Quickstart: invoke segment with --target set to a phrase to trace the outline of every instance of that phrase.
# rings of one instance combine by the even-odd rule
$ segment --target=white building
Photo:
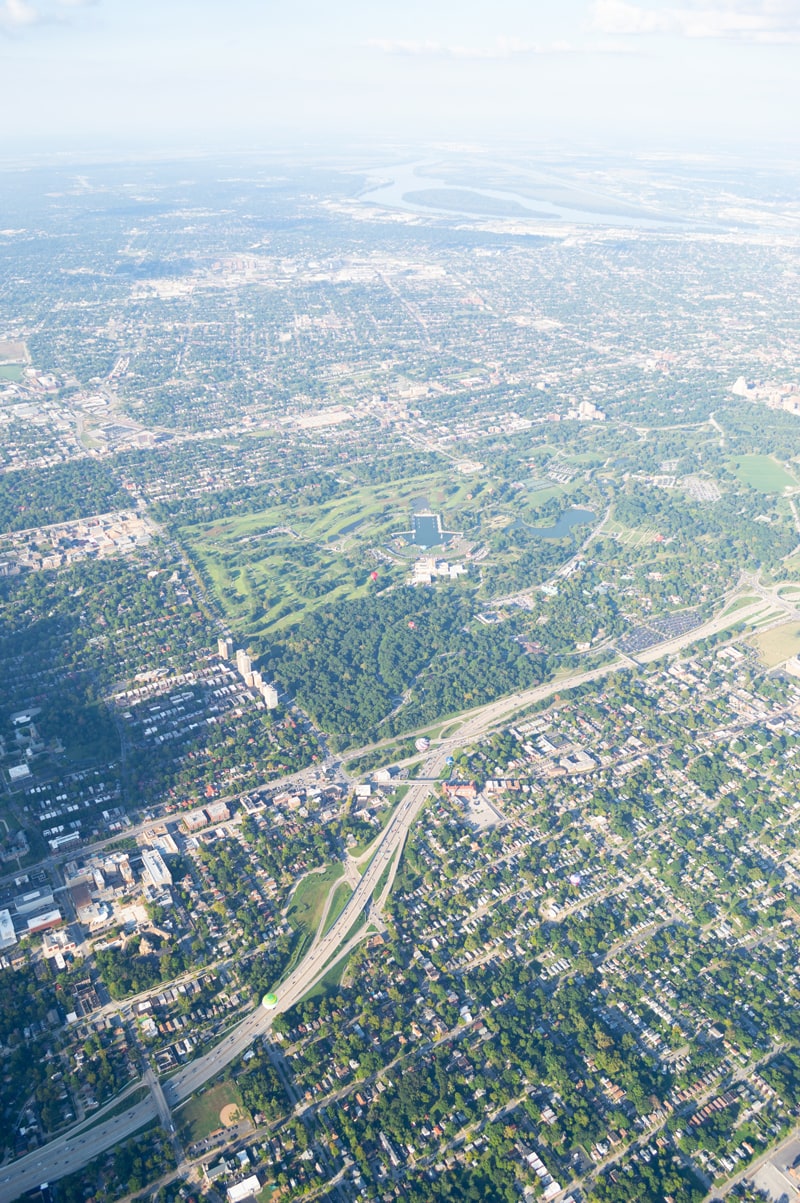
[[[451,565],[448,561],[432,557],[422,557],[415,563],[412,573],[412,584],[431,585],[435,578],[443,578],[456,579],[467,572],[466,566],[462,563]]]
[[[257,1197],[261,1189],[261,1185],[259,1177],[254,1174],[228,1188],[227,1193],[230,1203],[241,1203],[245,1200]]]
[[[172,876],[160,852],[154,849],[145,849],[142,853],[143,866],[149,875],[154,886],[161,887],[172,885]]]
[[[14,903],[17,914],[21,916],[53,906],[54,900],[54,895],[48,888],[29,892],[16,898]]]
[[[268,709],[275,709],[278,705],[278,692],[274,685],[264,682],[261,686],[261,693]]]
[[[17,939],[9,909],[0,910],[0,951],[17,944]]]

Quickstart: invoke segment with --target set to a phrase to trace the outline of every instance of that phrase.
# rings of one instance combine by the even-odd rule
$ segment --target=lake
[[[526,531],[535,537],[545,539],[561,539],[570,533],[574,527],[595,521],[596,516],[594,512],[586,509],[576,508],[571,508],[562,513],[555,525],[544,528],[535,528],[517,518],[511,529],[524,527]]]

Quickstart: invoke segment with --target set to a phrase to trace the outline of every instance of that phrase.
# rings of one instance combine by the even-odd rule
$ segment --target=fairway
[[[767,667],[771,668],[800,653],[800,623],[791,622],[754,636],[751,642],[758,650],[762,660]]]
[[[294,892],[287,913],[287,918],[294,930],[302,932],[305,937],[313,937],[317,932],[328,892],[338,879],[342,876],[344,869],[341,864],[328,865],[322,872],[312,872],[302,879]]]
[[[225,1080],[194,1096],[175,1114],[181,1139],[187,1145],[202,1139],[223,1127],[230,1125],[234,1117],[234,1108],[239,1118],[250,1120],[238,1089],[233,1081]]]
[[[454,479],[451,471],[436,471],[379,484],[352,484],[342,495],[312,503],[277,504],[273,507],[181,527],[180,538],[200,574],[217,595],[229,621],[252,636],[265,637],[292,626],[320,607],[354,600],[404,581],[420,550],[410,542],[411,514],[423,504],[441,515],[444,529],[451,532],[469,531],[468,542],[454,541],[449,553],[456,559],[503,527],[511,531],[516,518],[534,527],[550,520],[541,516],[541,508],[550,497],[568,497],[565,488],[531,480],[511,497],[494,500],[496,488],[491,479]],[[506,554],[513,561],[518,553],[511,538]]]
[[[784,469],[773,456],[767,455],[752,454],[743,456],[734,461],[733,469],[738,479],[764,493],[780,493],[788,486],[795,486],[799,483],[796,478]]]

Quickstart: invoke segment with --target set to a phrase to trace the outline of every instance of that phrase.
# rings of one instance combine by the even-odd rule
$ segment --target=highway
[[[171,1109],[190,1096],[227,1065],[247,1050],[255,1038],[269,1031],[275,1015],[290,1008],[308,992],[336,961],[340,959],[360,942],[361,933],[346,938],[371,898],[387,865],[404,842],[409,829],[431,791],[431,780],[413,782],[381,836],[372,859],[348,903],[328,932],[281,985],[276,1007],[268,1011],[260,1006],[236,1025],[209,1051],[161,1082],[164,1097]],[[152,1092],[146,1099],[96,1126],[88,1127],[85,1122],[79,1134],[67,1133],[38,1150],[0,1169],[0,1203],[10,1203],[26,1190],[74,1171],[160,1115],[156,1099]],[[425,760],[426,777],[435,778],[444,766],[449,752],[441,747]]]
[[[206,1053],[161,1082],[164,1099],[172,1110],[248,1049],[255,1038],[269,1032],[275,1015],[287,1010],[303,998],[330,968],[360,942],[364,929],[351,931],[372,898],[385,869],[390,866],[389,881],[381,893],[386,896],[407,834],[452,752],[533,703],[628,667],[628,662],[617,658],[599,667],[543,684],[464,713],[458,732],[431,749],[419,768],[419,779],[413,781],[382,834],[376,839],[374,855],[350,899],[328,932],[312,945],[305,957],[278,988],[278,1004],[269,1011],[260,1006],[227,1032],[220,1041]],[[37,1184],[69,1174],[159,1116],[160,1092],[144,1079],[151,1092],[145,1100],[92,1127],[85,1121],[40,1149],[0,1168],[0,1203],[10,1203]],[[792,604],[777,598],[776,590],[759,590],[758,602],[742,606],[733,614],[719,615],[696,629],[651,647],[637,657],[641,661],[652,661],[752,616],[770,600],[787,612],[798,613]]]

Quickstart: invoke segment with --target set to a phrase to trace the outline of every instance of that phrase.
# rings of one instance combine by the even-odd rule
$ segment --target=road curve
[[[212,1049],[162,1082],[164,1097],[172,1109],[247,1050],[255,1038],[269,1031],[275,1015],[287,1010],[302,999],[354,942],[345,939],[368,904],[382,875],[405,838],[451,753],[475,738],[503,718],[549,696],[595,680],[630,665],[619,658],[595,668],[514,694],[467,712],[457,734],[431,750],[418,771],[422,780],[414,781],[378,840],[372,859],[349,901],[328,932],[311,948],[301,963],[279,986],[277,1007],[268,1011],[259,1006],[226,1033]],[[0,1203],[12,1203],[25,1191],[73,1172],[158,1117],[156,1102],[151,1093],[145,1100],[88,1129],[85,1122],[29,1155],[0,1168]],[[676,652],[696,641],[750,617],[768,600],[778,600],[774,590],[762,592],[759,602],[716,617],[690,632],[649,648],[637,658],[648,662]]]

